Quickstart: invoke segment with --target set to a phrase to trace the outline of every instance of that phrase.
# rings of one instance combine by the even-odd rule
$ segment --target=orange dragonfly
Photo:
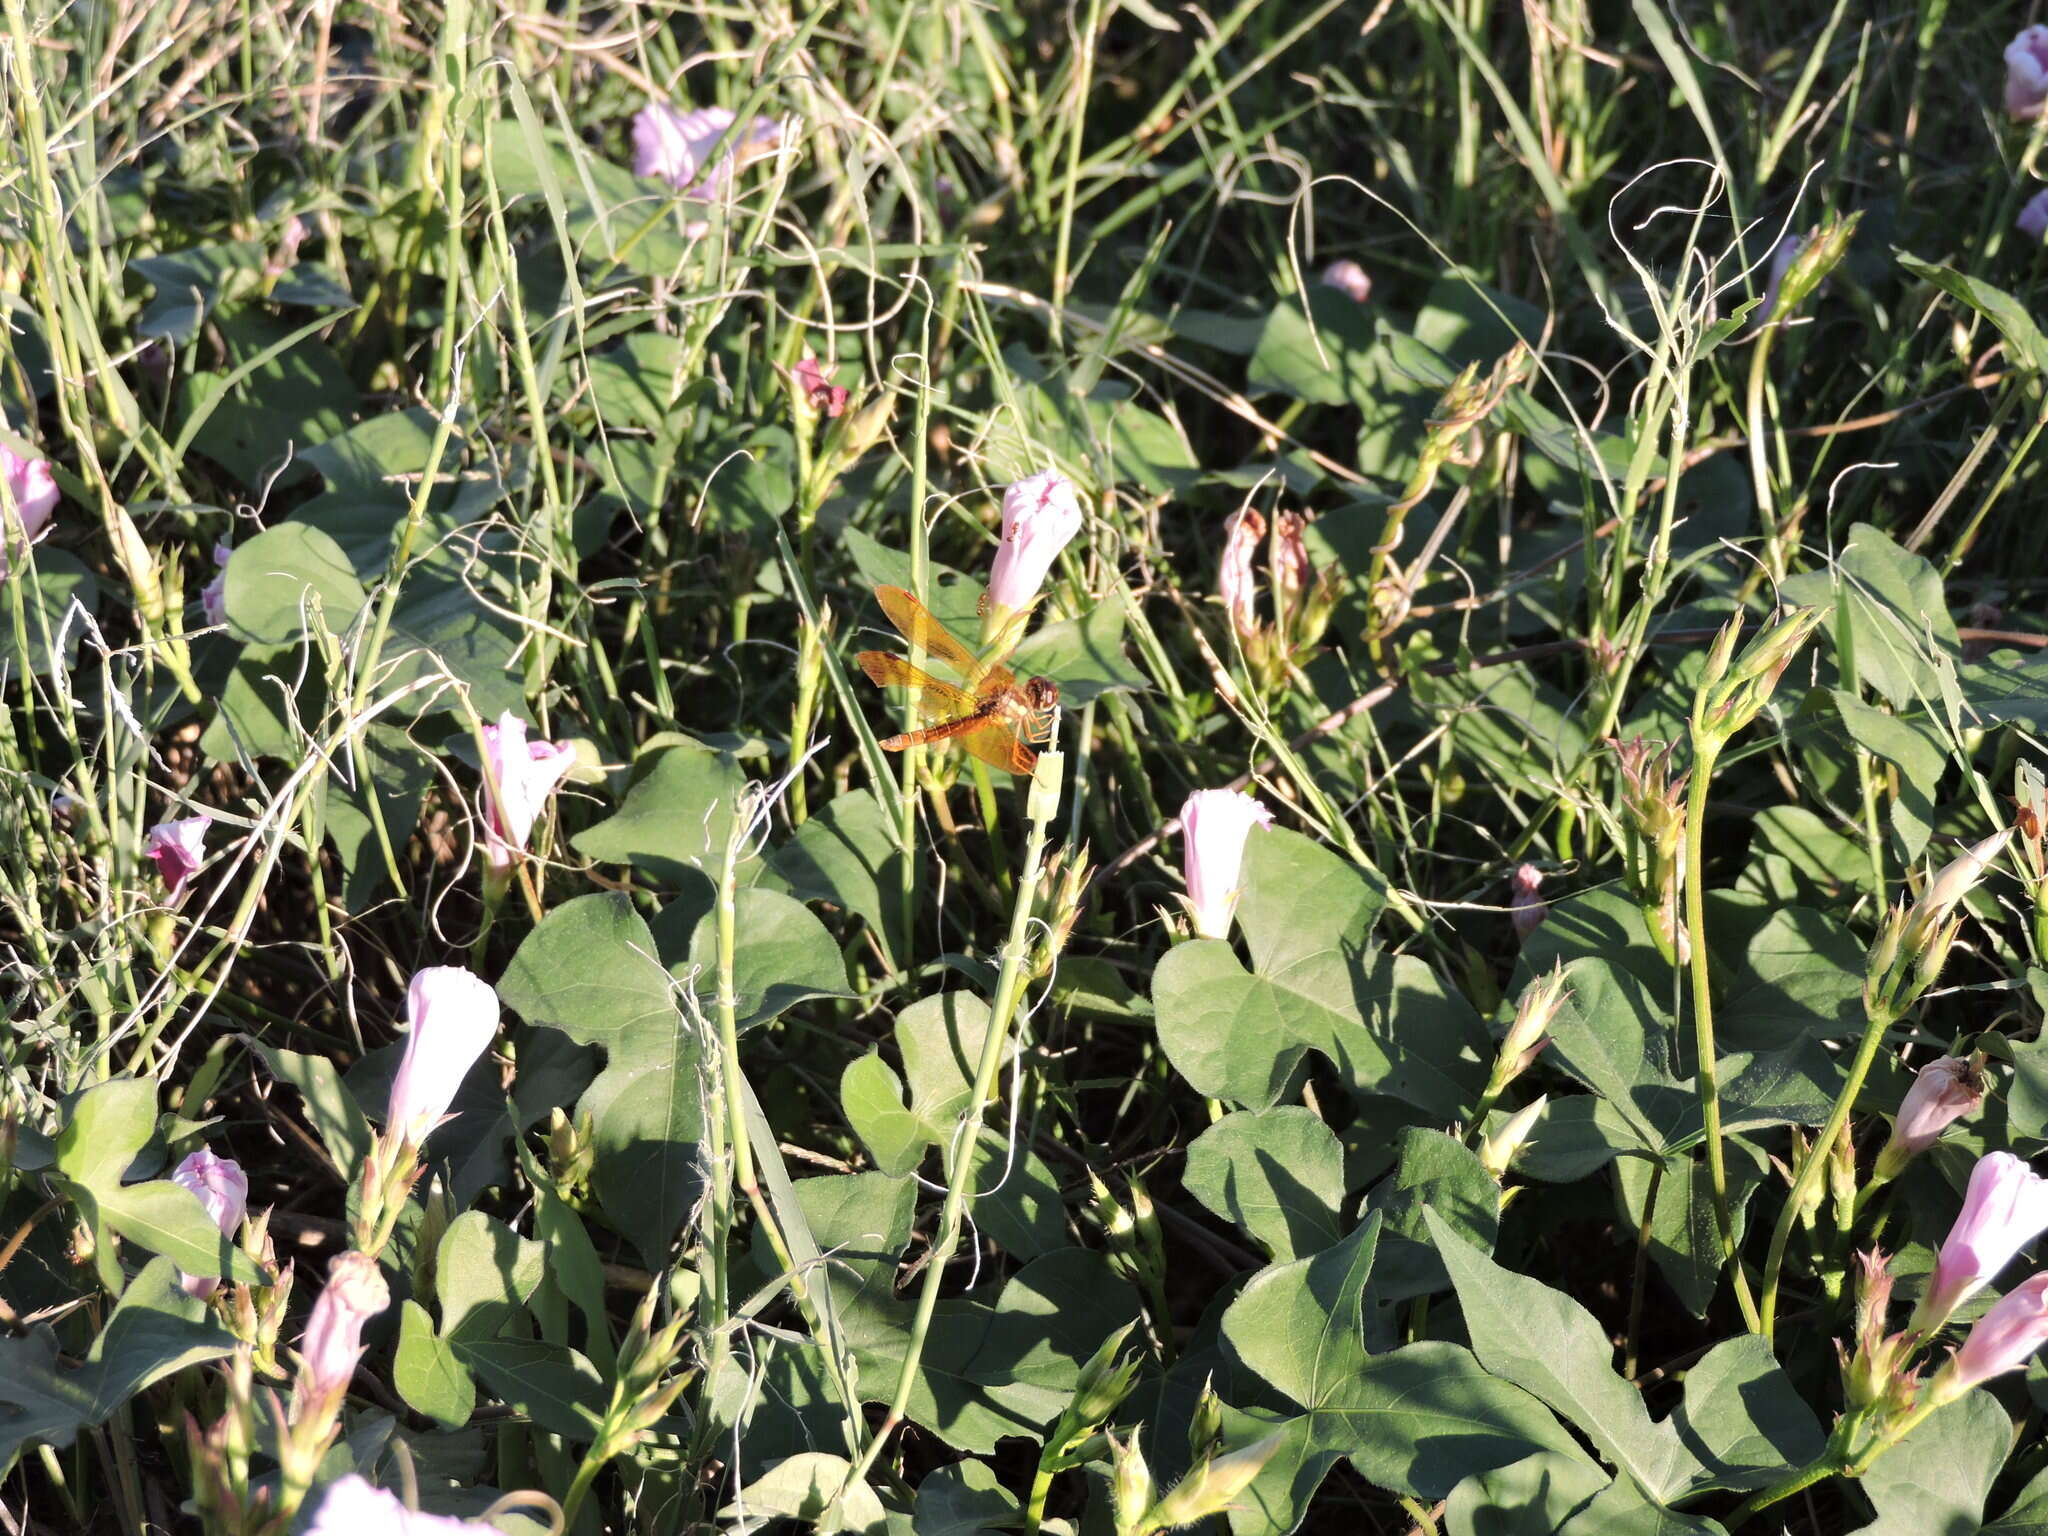
[[[910,591],[885,584],[876,588],[876,597],[891,623],[905,638],[961,675],[965,688],[943,682],[890,652],[862,651],[855,660],[876,685],[915,688],[922,727],[881,740],[884,750],[901,751],[912,745],[956,743],[982,762],[1011,773],[1029,775],[1039,756],[1028,743],[1049,741],[1059,693],[1056,681],[1033,676],[1020,683],[1004,665],[979,660],[944,629]]]

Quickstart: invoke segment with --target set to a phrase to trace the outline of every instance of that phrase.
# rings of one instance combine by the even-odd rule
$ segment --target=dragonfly
[[[874,684],[915,689],[923,727],[886,738],[879,743],[884,750],[902,751],[914,744],[958,744],[980,761],[1014,774],[1029,775],[1039,756],[1030,744],[1050,741],[1059,693],[1057,682],[1037,675],[1019,682],[1006,666],[978,659],[952,636],[908,590],[886,584],[876,588],[876,598],[896,630],[916,647],[959,673],[966,687],[945,683],[890,652],[859,652],[857,662]]]

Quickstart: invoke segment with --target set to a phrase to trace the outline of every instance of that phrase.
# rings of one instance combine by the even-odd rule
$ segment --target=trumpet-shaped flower
[[[485,784],[486,834],[486,862],[492,870],[506,870],[525,849],[533,827],[548,799],[574,764],[575,754],[567,744],[527,740],[527,724],[508,711],[496,725],[484,725],[482,732],[489,770]]]
[[[425,1513],[408,1508],[396,1495],[373,1485],[353,1472],[326,1486],[302,1536],[455,1536],[459,1533],[495,1533],[495,1528],[485,1523]]]
[[[1931,1390],[1938,1401],[1945,1401],[2006,1372],[2023,1368],[2038,1349],[2048,1341],[2048,1272],[2035,1275],[2003,1296],[1973,1325],[1964,1342],[1938,1376]]]
[[[34,542],[48,526],[60,495],[48,461],[40,459],[26,459],[0,444],[0,483],[4,483],[4,491],[0,491],[0,575],[6,572],[7,551],[16,544]]]
[[[781,127],[771,118],[757,116],[745,130],[733,136],[715,163],[707,165],[715,148],[733,126],[737,116],[727,108],[713,107],[683,111],[665,102],[653,102],[635,116],[632,132],[635,150],[634,175],[642,177],[658,177],[690,199],[709,202],[722,194],[737,162],[771,152],[780,140]]]
[[[1216,789],[1192,792],[1181,810],[1186,901],[1197,937],[1227,939],[1241,893],[1240,882],[1245,844],[1254,827],[1272,826],[1272,814],[1257,798],[1236,789]]]
[[[203,1147],[186,1157],[171,1174],[171,1181],[198,1197],[208,1216],[226,1237],[237,1232],[246,1211],[248,1191],[247,1175],[236,1161],[218,1157]],[[181,1275],[180,1284],[188,1294],[203,1299],[212,1296],[221,1283],[213,1277]]]
[[[1912,1327],[1923,1334],[1938,1326],[1964,1301],[1993,1279],[2021,1248],[2048,1227],[2048,1183],[2035,1174],[2023,1160],[2007,1152],[1994,1152],[1980,1159],[1971,1173],[1963,1207],[1941,1246],[1927,1292],[1916,1313]]]
[[[213,818],[203,814],[155,825],[147,833],[146,856],[155,863],[166,885],[168,897],[173,903],[180,898],[188,882],[204,861],[204,840]]]
[[[365,1324],[388,1308],[391,1294],[375,1260],[351,1249],[338,1255],[330,1265],[327,1282],[314,1304],[300,1343],[301,1367],[291,1412],[292,1421],[299,1422],[308,1412],[328,1413],[348,1388],[363,1350],[361,1336]]]
[[[1011,485],[1003,495],[1001,542],[990,571],[987,593],[990,609],[1006,615],[1024,609],[1036,599],[1055,558],[1083,527],[1084,515],[1079,496],[1071,482],[1054,470],[1046,470]]]
[[[494,1038],[499,1024],[499,1000],[492,986],[473,974],[458,967],[428,967],[414,974],[408,989],[408,1034],[405,1050],[391,1088],[386,1117],[387,1132],[417,1146],[442,1121],[464,1077]]]

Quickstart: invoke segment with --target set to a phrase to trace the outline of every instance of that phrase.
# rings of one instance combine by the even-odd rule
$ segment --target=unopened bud
[[[1222,1403],[1213,1386],[1213,1378],[1205,1378],[1197,1403],[1190,1419],[1188,1430],[1188,1442],[1191,1464],[1210,1456],[1220,1441],[1222,1430]]]
[[[1481,1164],[1497,1181],[1504,1178],[1514,1158],[1529,1138],[1547,1103],[1547,1094],[1539,1096],[1507,1119],[1498,1130],[1483,1140],[1479,1150]]]
[[[1228,1512],[1233,1500],[1260,1474],[1280,1448],[1285,1437],[1277,1433],[1225,1455],[1198,1463],[1178,1484],[1155,1504],[1140,1529],[1146,1531],[1166,1531]]]
[[[1842,217],[1826,221],[1805,237],[1780,280],[1774,315],[1787,315],[1804,301],[1839,264],[1846,254],[1862,215],[1861,209]]]
[[[1982,880],[1991,862],[1997,858],[2014,834],[2009,826],[1976,843],[1946,865],[1932,878],[1907,920],[1902,942],[1907,954],[1918,956],[1925,950],[1934,934],[1947,924],[1950,913]]]
[[[1112,1494],[1116,1528],[1120,1534],[1142,1530],[1152,1503],[1155,1485],[1135,1434],[1127,1441],[1120,1441],[1113,1434],[1109,1438],[1113,1465]]]
[[[1561,962],[1550,972],[1530,983],[1519,998],[1515,1017],[1503,1039],[1499,1055],[1502,1063],[1515,1063],[1508,1080],[1520,1070],[1522,1058],[1546,1038],[1557,1012],[1569,994]]]

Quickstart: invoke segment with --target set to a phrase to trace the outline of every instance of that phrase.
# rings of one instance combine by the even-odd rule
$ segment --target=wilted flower
[[[1517,867],[1511,879],[1509,907],[1511,922],[1518,940],[1525,943],[1544,922],[1548,914],[1547,904],[1537,894],[1542,878],[1541,871],[1531,864],[1523,863]]]
[[[60,495],[48,461],[41,459],[26,459],[0,444],[0,483],[4,483],[4,491],[0,491],[0,575],[5,573],[7,552],[17,541],[32,542],[47,528]]]
[[[219,1158],[203,1147],[186,1157],[171,1174],[171,1181],[198,1197],[208,1216],[224,1236],[232,1236],[240,1226],[247,1206],[248,1180],[241,1166],[233,1160]],[[221,1283],[214,1277],[181,1275],[180,1284],[187,1293],[202,1300],[213,1295]]]
[[[2031,241],[2039,243],[2048,237],[2048,187],[2033,196],[2022,208],[2015,220],[2016,227]]]
[[[208,815],[203,814],[155,825],[147,832],[146,857],[155,862],[167,888],[168,899],[174,902],[179,899],[187,883],[200,867],[204,858],[204,839],[213,819]]]
[[[1942,1057],[1923,1067],[1903,1100],[1890,1140],[1880,1154],[1875,1168],[1879,1179],[1895,1178],[1907,1163],[1934,1143],[1951,1123],[1981,1106],[1986,1089],[1979,1064],[1967,1058]]]
[[[1256,557],[1267,531],[1266,519],[1256,508],[1245,506],[1225,520],[1225,541],[1219,569],[1218,591],[1234,628],[1241,637],[1249,639],[1258,633]]]
[[[405,1050],[391,1089],[386,1118],[387,1132],[417,1147],[444,1117],[461,1082],[498,1032],[499,1002],[493,987],[470,972],[456,967],[428,967],[414,974],[408,989],[408,1035]]]
[[[495,726],[485,725],[482,732],[489,770],[485,783],[486,829],[486,862],[494,870],[508,869],[525,846],[544,804],[576,761],[573,750],[565,744],[526,740],[527,724],[507,710]]]
[[[2033,1173],[2025,1161],[2007,1152],[1994,1152],[1980,1159],[1971,1174],[1962,1209],[1940,1249],[1927,1292],[1916,1312],[1912,1327],[1923,1334],[1938,1326],[1967,1298],[1988,1283],[2024,1245],[2048,1228],[2048,1183]]]
[[[1945,1402],[2001,1374],[2023,1368],[2036,1351],[2048,1340],[2048,1271],[2032,1277],[1999,1299],[1973,1326],[1962,1345],[1936,1377],[1931,1389],[1934,1401]]]
[[[290,1415],[295,1423],[311,1412],[325,1412],[345,1394],[363,1350],[361,1336],[364,1325],[389,1307],[390,1292],[374,1258],[350,1249],[337,1256],[330,1266],[326,1285],[315,1302],[300,1342],[301,1366]]]
[[[796,364],[793,374],[810,408],[830,418],[839,418],[845,410],[850,393],[847,387],[831,382],[816,358],[807,355]]]
[[[1272,826],[1272,814],[1257,798],[1236,789],[1217,789],[1192,792],[1182,806],[1183,866],[1187,891],[1184,899],[1198,937],[1220,939],[1228,936],[1240,895],[1241,868],[1246,841],[1253,827]]]
[[[495,1528],[485,1523],[429,1514],[409,1509],[396,1495],[375,1487],[353,1472],[328,1485],[302,1536],[454,1536],[458,1533],[493,1533]]]
[[[1321,272],[1320,282],[1325,286],[1339,290],[1361,305],[1369,300],[1372,288],[1371,277],[1358,262],[1345,257],[1331,263]]]
[[[721,106],[682,111],[665,102],[652,103],[635,116],[632,132],[635,150],[634,175],[661,178],[685,197],[705,202],[722,194],[737,160],[753,159],[774,149],[782,132],[775,120],[759,116],[729,143],[726,151],[707,172],[706,160],[737,119],[732,111]]]
[[[1046,470],[1010,485],[1003,495],[1001,541],[991,567],[986,597],[992,614],[1005,615],[1022,610],[1035,601],[1053,561],[1082,528],[1085,517],[1079,496],[1071,482],[1054,470]]]
[[[2030,25],[2017,34],[2004,50],[2007,73],[2005,88],[2005,105],[2009,114],[2018,119],[2030,119],[2039,116],[2044,101],[2048,101],[2048,26]]]
[[[201,592],[202,609],[208,624],[216,626],[226,624],[226,614],[224,598],[225,584],[225,571],[232,554],[232,547],[224,542],[216,542],[212,555],[218,572]]]

